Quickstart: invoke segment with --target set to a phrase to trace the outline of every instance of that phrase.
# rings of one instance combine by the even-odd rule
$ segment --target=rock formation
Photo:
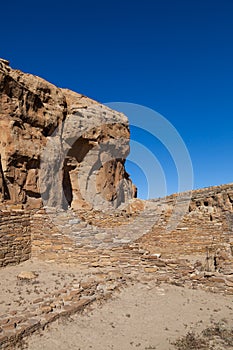
[[[8,61],[0,59],[0,202],[22,205],[27,208],[38,208],[44,205],[51,207],[93,208],[106,208],[117,207],[123,202],[134,197],[135,189],[124,167],[125,159],[129,151],[129,131],[128,120],[123,114],[113,111],[97,102],[77,93],[65,89],[61,89],[38,77],[10,68]]]

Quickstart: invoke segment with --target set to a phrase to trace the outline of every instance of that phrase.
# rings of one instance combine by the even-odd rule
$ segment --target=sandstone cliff
[[[127,118],[122,114],[114,111],[80,94],[65,89],[61,89],[38,77],[10,68],[8,61],[0,59],[0,202],[22,205],[29,208],[37,208],[43,205],[49,206],[78,208],[83,207],[111,208],[116,207],[134,196],[134,187],[124,167],[125,159],[129,151],[129,128]]]

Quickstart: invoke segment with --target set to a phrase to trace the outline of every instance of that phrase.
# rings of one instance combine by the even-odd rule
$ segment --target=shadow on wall
[[[73,200],[82,200],[80,192],[78,178],[79,166],[87,154],[94,146],[86,139],[82,137],[75,141],[71,148],[68,152],[66,158],[65,156],[63,171],[63,181],[62,183],[64,196],[63,201],[63,208],[66,209],[72,205]]]

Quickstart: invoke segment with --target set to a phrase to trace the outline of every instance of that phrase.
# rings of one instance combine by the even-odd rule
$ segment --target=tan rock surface
[[[30,271],[23,271],[19,273],[17,277],[18,279],[25,280],[31,280],[36,278],[37,276],[34,272]]]
[[[127,118],[122,114],[114,111],[82,95],[66,89],[60,89],[41,78],[12,69],[7,61],[0,59],[0,196],[0,202],[21,203],[30,208],[41,207],[41,193],[46,206],[70,206],[74,208],[90,207],[107,208],[115,207],[133,197],[135,191],[124,167],[124,160],[129,151],[129,130]]]

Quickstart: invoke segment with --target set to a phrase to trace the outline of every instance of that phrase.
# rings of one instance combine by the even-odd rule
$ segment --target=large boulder
[[[78,209],[82,207],[104,209],[117,207],[122,203],[127,201],[135,196],[135,188],[125,170],[124,164],[129,150],[129,127],[127,118],[121,113],[116,112],[101,104],[82,95],[66,89],[61,89],[39,77],[10,68],[8,61],[0,59],[0,202],[12,204],[21,204],[28,208],[38,208],[42,206],[70,208]]]

